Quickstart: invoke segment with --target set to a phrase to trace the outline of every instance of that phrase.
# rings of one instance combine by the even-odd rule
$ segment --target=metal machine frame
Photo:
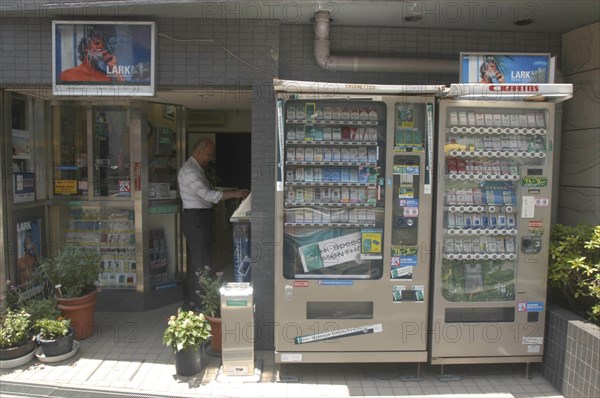
[[[530,363],[542,361],[545,317],[546,283],[551,205],[554,129],[554,104],[546,102],[522,102],[510,97],[507,101],[484,101],[441,99],[439,106],[438,184],[436,199],[436,255],[434,265],[430,344],[432,364],[456,364],[517,362]]]
[[[275,358],[278,363],[306,362],[425,362],[427,358],[427,322],[432,194],[433,114],[438,87],[372,86],[276,81],[278,124],[278,176],[276,198],[275,293]],[[377,161],[383,172],[373,187],[384,193],[373,207],[364,203],[323,203],[312,199],[299,206],[290,199],[289,191],[294,188],[362,186],[352,182],[297,182],[295,168],[355,166],[355,162],[320,160],[290,160],[287,148],[344,148],[355,146],[378,146],[380,151]],[[379,237],[383,238],[380,255],[374,261],[382,261],[381,272],[374,277],[367,274],[305,269],[295,273],[286,271],[286,265],[297,252],[304,249],[299,246],[291,251],[285,248],[288,233],[309,234],[314,231],[347,228],[351,231],[361,231],[361,258],[365,257],[365,227],[380,228]],[[421,106],[419,128],[426,144],[418,150],[395,146],[396,127],[400,129],[397,104]],[[418,247],[419,254],[410,256],[412,276],[392,274],[392,256],[400,262],[402,240],[396,241],[397,253],[392,250],[394,227],[407,222],[416,229],[417,219],[419,227],[413,246]],[[372,209],[377,214],[372,218],[353,220],[321,218],[305,220],[291,219],[289,215],[297,207],[305,207],[312,211],[340,209]],[[352,137],[329,137],[327,132],[321,138],[319,124],[326,126],[371,126],[377,130],[378,139],[361,137],[354,142]],[[369,104],[387,111],[369,122],[336,116],[335,107],[343,103],[350,108],[368,108]],[[411,205],[412,218],[402,216],[409,215],[406,200],[399,199],[399,188],[394,181],[400,181],[402,173],[405,185],[418,187]],[[302,114],[306,108],[311,115],[303,115],[300,123],[286,115],[286,103],[299,104]],[[307,131],[316,126],[317,138],[294,137],[290,139],[289,131],[299,124]],[[328,103],[334,108],[333,115],[321,115],[320,106],[328,113]],[[412,158],[412,165],[404,165],[404,158]],[[392,211],[393,203],[397,205],[399,214]],[[314,103],[317,111],[310,120]],[[326,244],[335,247],[335,238]],[[401,157],[394,168],[394,157]]]

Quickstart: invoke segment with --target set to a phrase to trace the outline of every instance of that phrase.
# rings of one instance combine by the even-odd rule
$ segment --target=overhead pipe
[[[356,56],[335,56],[330,54],[330,43],[329,39],[330,21],[330,11],[320,10],[315,12],[314,30],[315,34],[314,47],[314,56],[317,63],[320,67],[330,71],[375,72],[394,72],[417,73],[439,73],[443,74],[458,73],[458,62],[453,60],[439,59],[397,58],[372,57]]]

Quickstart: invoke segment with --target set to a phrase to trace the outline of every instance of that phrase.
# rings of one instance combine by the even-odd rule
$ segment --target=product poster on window
[[[33,273],[38,268],[41,255],[41,218],[19,221],[16,223],[17,241],[17,280],[15,284],[22,288],[28,289],[33,281]]]
[[[155,24],[150,22],[96,22],[88,21],[82,22],[54,21],[53,26],[54,66],[53,73],[53,95],[111,95],[115,94],[140,95],[154,95],[154,62]]]

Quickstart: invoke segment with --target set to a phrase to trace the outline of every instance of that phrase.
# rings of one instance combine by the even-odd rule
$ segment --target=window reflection
[[[94,196],[130,196],[131,192],[130,179],[130,142],[128,112],[125,108],[116,106],[93,107],[93,141],[94,183]]]

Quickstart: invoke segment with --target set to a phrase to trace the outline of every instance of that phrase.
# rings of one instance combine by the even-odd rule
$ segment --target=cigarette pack
[[[313,159],[315,162],[319,162],[323,161],[323,148],[319,147],[313,149]]]

